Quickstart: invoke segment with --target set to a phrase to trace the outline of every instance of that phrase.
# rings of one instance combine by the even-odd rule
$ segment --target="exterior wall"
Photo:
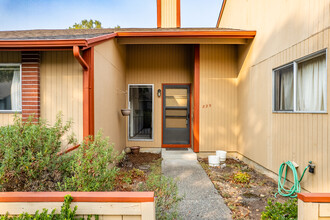
[[[41,56],[40,73],[40,84],[41,118],[46,119],[50,124],[54,124],[57,114],[61,111],[63,114],[63,120],[64,122],[71,119],[73,120],[72,129],[72,133],[73,131],[80,142],[83,138],[83,74],[81,66],[74,57],[72,51],[55,51],[53,52],[42,52]]]
[[[127,126],[126,129],[126,145],[129,146],[154,147],[161,147],[162,125],[162,98],[157,96],[157,90],[162,88],[162,83],[193,83],[193,47],[188,45],[131,45],[127,47],[127,58],[126,91],[128,87],[128,84],[154,84],[154,113],[153,115],[154,119],[153,123],[154,133],[154,137],[153,141],[127,141]]]
[[[121,109],[126,108],[126,101],[127,97],[126,92],[127,89],[125,79],[126,81],[125,74],[126,68],[125,64],[126,60],[126,47],[117,45],[116,39],[114,39],[98,45],[94,47],[94,81],[95,85],[94,92],[94,101],[95,105],[94,109],[95,115],[95,133],[100,129],[102,129],[105,136],[109,136],[110,140],[114,145],[117,150],[122,150],[126,144],[125,125],[127,118],[121,115]]]
[[[310,0],[302,1],[284,1],[240,0],[236,1],[228,1],[219,27],[226,27],[248,29],[254,29],[258,32],[256,37],[249,45],[239,46],[238,61],[239,74],[238,79],[238,152],[277,174],[281,162],[292,160],[299,164],[298,174],[300,174],[311,159],[316,165],[316,171],[314,175],[307,172],[301,183],[306,190],[316,192],[325,192],[330,190],[330,165],[327,161],[330,156],[328,135],[330,134],[328,114],[277,113],[272,113],[272,69],[325,48],[329,48],[329,11],[330,1],[314,1]],[[328,75],[328,98],[329,96],[329,81],[330,77]],[[329,64],[329,55],[327,59]]]
[[[200,151],[214,151],[216,150],[237,151],[237,51],[235,46],[231,45],[200,45],[200,140]]]
[[[0,51],[0,63],[21,63],[21,53],[19,52],[10,52]],[[0,126],[4,126],[7,125],[12,124],[13,120],[14,114],[2,113],[0,113]],[[20,113],[19,115],[21,115]]]
[[[161,27],[164,28],[172,28],[177,27],[177,5],[177,0],[161,0]]]

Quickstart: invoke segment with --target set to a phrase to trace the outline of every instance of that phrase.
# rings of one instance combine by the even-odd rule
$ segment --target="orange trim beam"
[[[218,29],[221,21],[221,20],[224,10],[227,0],[223,0],[221,8],[217,22],[216,26]]]
[[[35,47],[42,48],[49,47],[56,48],[60,47],[61,48],[65,47],[80,46],[87,46],[87,43],[85,39],[76,39],[72,40],[1,40],[0,43],[0,48],[4,47],[8,48],[13,47],[19,47],[23,48],[26,47],[31,48]]]
[[[157,28],[161,28],[161,0],[157,0]]]
[[[0,202],[64,202],[64,196],[70,194],[73,198],[73,202],[154,202],[154,192],[0,192]]]
[[[251,39],[255,37],[256,33],[256,31],[183,31],[185,32],[179,31],[171,31],[167,32],[163,31],[160,31],[156,32],[117,32],[117,36],[120,38],[127,37],[186,37],[217,38],[238,38]]]
[[[176,24],[177,28],[180,28],[181,26],[181,17],[180,17],[181,15],[180,0],[177,0],[176,9],[177,10],[176,17]]]
[[[298,193],[298,199],[302,200],[304,202],[321,203],[330,203],[330,193]]]
[[[194,110],[193,129],[193,144],[194,152],[199,152],[199,116],[200,96],[200,45],[195,45],[194,58]]]

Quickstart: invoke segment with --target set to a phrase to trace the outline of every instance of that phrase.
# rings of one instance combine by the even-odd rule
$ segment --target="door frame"
[[[192,91],[191,86],[193,84],[189,83],[162,83],[162,93],[161,98],[162,96],[161,103],[161,126],[161,148],[191,148],[192,144],[191,145],[192,128],[191,119],[192,115],[191,102]],[[166,86],[167,85],[184,85],[189,86],[189,105],[188,103],[190,113],[189,122],[189,144],[163,144],[163,139],[164,113],[164,86]]]

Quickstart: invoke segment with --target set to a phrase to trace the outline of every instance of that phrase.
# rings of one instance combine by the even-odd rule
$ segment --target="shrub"
[[[250,182],[250,178],[251,178],[249,174],[244,172],[237,172],[233,177],[234,181],[237,183],[239,183],[246,184]]]
[[[33,216],[27,213],[20,214],[19,216],[8,217],[8,213],[5,215],[0,217],[0,220],[70,220],[77,219],[76,214],[77,206],[74,207],[74,210],[71,210],[70,205],[73,199],[70,195],[66,195],[64,201],[63,205],[62,205],[60,214],[55,214],[55,208],[49,215],[47,209],[43,209],[43,210],[40,214],[38,210]],[[80,218],[81,220],[84,218]],[[90,220],[90,215],[89,218]]]
[[[176,182],[172,178],[164,176],[161,173],[160,166],[152,166],[152,172],[148,175],[146,183],[141,188],[141,190],[154,191],[155,195],[156,211],[156,219],[162,220],[163,219],[178,219],[178,205],[182,198],[178,194],[178,188]]]
[[[113,145],[109,144],[108,138],[103,138],[101,130],[95,136],[93,140],[92,139],[84,141],[74,154],[71,164],[69,168],[71,176],[65,177],[64,183],[59,185],[59,190],[72,191],[111,191],[115,184],[115,178],[118,172],[119,168],[116,167],[116,165],[123,156],[114,151]]]
[[[57,182],[61,181],[67,162],[67,157],[58,157],[57,154],[61,148],[61,139],[66,132],[70,129],[71,122],[68,122],[63,125],[62,120],[62,115],[58,113],[55,125],[53,126],[47,126],[45,122],[41,120],[38,122],[33,122],[33,117],[31,117],[24,123],[20,117],[15,116],[13,125],[0,127],[0,190],[5,191],[39,191],[54,190]]]
[[[289,219],[297,219],[298,215],[297,213],[298,213],[297,199],[289,199],[289,200],[282,204],[283,203],[275,202],[274,204],[272,200],[268,200],[268,207],[267,205],[264,212],[262,212],[261,220],[262,219],[276,219],[280,220]]]

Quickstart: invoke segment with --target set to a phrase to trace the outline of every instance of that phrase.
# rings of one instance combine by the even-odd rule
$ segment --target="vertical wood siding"
[[[62,51],[58,52],[42,52],[40,68],[40,88],[41,118],[46,119],[50,124],[54,124],[57,114],[61,111],[63,114],[63,120],[64,122],[70,119],[73,121],[72,130],[80,142],[83,138],[83,75],[81,66],[73,56],[72,51]]]
[[[177,15],[177,8],[176,10],[177,4],[177,0],[161,0],[161,27],[164,28],[172,28],[177,27],[176,19]]]
[[[157,90],[162,88],[162,83],[192,83],[193,77],[193,47],[188,45],[131,45],[127,47],[127,68],[126,83],[129,84],[154,84],[154,120],[153,124],[154,132],[154,140],[142,142],[140,141],[127,141],[127,146],[133,146],[137,145],[143,147],[161,147],[161,130],[162,113],[161,104],[162,98],[157,96]],[[127,132],[126,134],[126,140],[127,138]]]
[[[270,0],[266,1],[262,0],[237,0],[233,1],[227,1],[223,15],[220,23],[220,27],[236,28],[246,30],[256,30],[257,34],[255,38],[255,45],[251,54],[251,58],[255,60],[254,64],[262,61],[279,52],[285,50],[295,44],[306,39],[315,34],[328,28],[330,24],[330,0],[289,0]]]
[[[206,151],[225,150],[230,151],[237,150],[237,71],[237,54],[235,46],[227,45],[200,45],[200,151]]]
[[[239,0],[235,1],[227,1],[220,27],[226,27],[257,30],[257,34],[252,43],[246,46],[240,46],[239,50],[238,103],[238,151],[247,157],[276,173],[281,163],[292,159],[299,164],[298,174],[300,175],[310,159],[316,164],[315,175],[307,172],[301,183],[304,188],[313,192],[328,192],[330,188],[330,165],[328,161],[330,157],[330,134],[328,114],[277,113],[272,113],[272,69],[325,48],[329,48],[330,0],[322,0],[318,1],[308,0],[304,1],[296,0],[291,1],[281,0],[264,1],[260,0]],[[329,73],[329,50],[327,56],[328,70],[328,95],[327,103],[329,103],[330,80]]]
[[[126,101],[127,97],[126,92],[126,76],[125,74],[126,68],[125,64],[126,60],[126,47],[117,45],[116,39],[101,44],[95,47],[94,52],[94,62],[95,66],[94,75],[94,81],[95,85],[94,90],[94,101],[95,105],[94,109],[95,115],[95,131],[102,129],[104,135],[109,137],[110,140],[114,145],[117,150],[122,150],[126,144],[126,135],[125,128],[127,117],[122,116],[120,110],[126,107]]]
[[[21,53],[19,52],[14,52],[0,51],[0,63],[20,63],[21,61]],[[0,126],[4,126],[7,125],[12,124],[14,116],[14,114],[2,113],[0,113]],[[19,115],[21,115],[20,113]]]
[[[330,143],[328,138],[330,134],[328,114],[286,113],[272,113],[272,69],[292,61],[323,49],[329,47],[329,28],[305,40],[298,43],[262,62],[249,68],[243,68],[239,76],[238,96],[239,124],[239,136],[238,140],[239,152],[276,173],[281,163],[289,160],[293,160],[300,165],[298,170],[299,176],[310,160],[317,165],[315,174],[311,174],[307,172],[302,182],[302,187],[313,192],[326,192],[330,190],[330,177],[329,173],[330,167],[328,160],[330,157]],[[329,103],[330,90],[329,65],[328,66],[328,97],[327,102]],[[329,53],[327,59],[327,63],[329,64]],[[327,108],[329,112],[329,104]]]

